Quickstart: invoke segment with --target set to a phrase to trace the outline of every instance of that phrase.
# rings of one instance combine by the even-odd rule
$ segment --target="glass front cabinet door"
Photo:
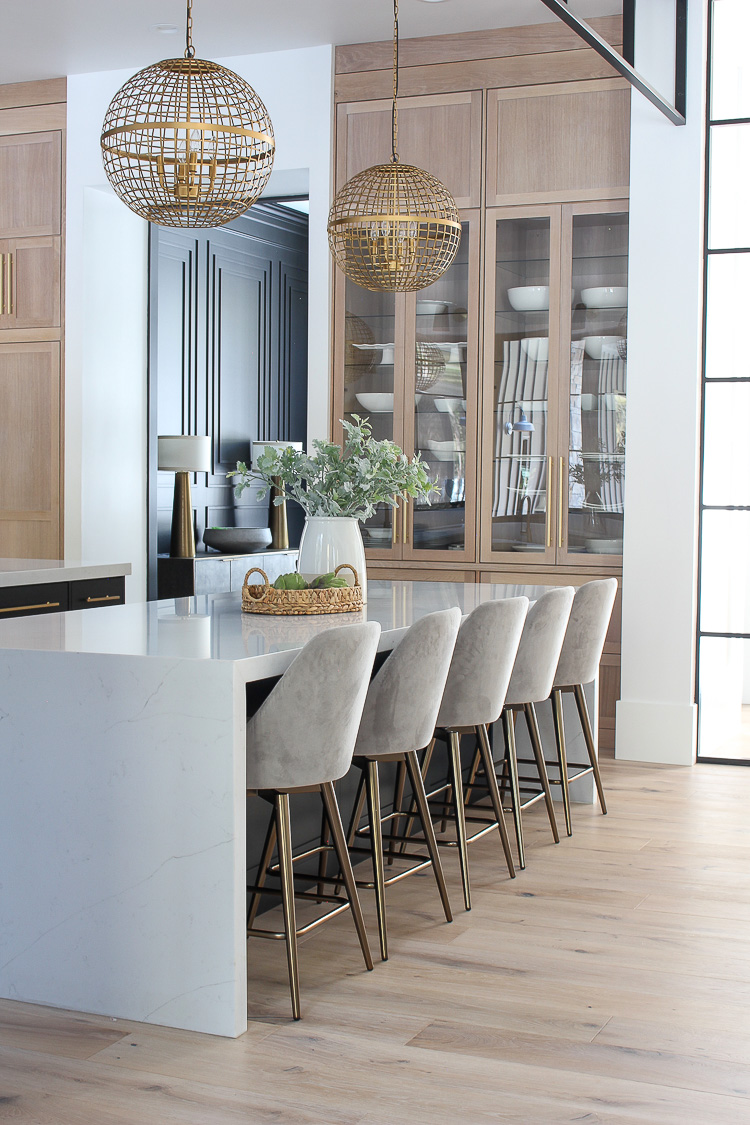
[[[477,426],[479,351],[479,222],[473,211],[462,213],[462,237],[457,257],[447,272],[433,285],[413,294],[372,293],[340,279],[338,295],[345,301],[344,327],[346,338],[336,352],[345,359],[336,381],[336,420],[357,414],[370,420],[374,437],[395,440],[409,457],[420,454],[434,488],[428,501],[401,501],[396,510],[386,505],[362,525],[365,547],[372,560],[473,561],[475,557]]]
[[[486,254],[484,378],[482,421],[481,557],[484,562],[505,561],[517,569],[524,553],[528,562],[598,566],[619,563],[621,557],[624,485],[627,293],[627,216],[623,204],[599,203],[500,209],[488,212]]]

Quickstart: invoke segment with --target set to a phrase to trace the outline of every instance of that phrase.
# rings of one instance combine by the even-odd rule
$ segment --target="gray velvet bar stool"
[[[388,960],[388,950],[385,887],[432,865],[446,919],[449,923],[452,918],[441,862],[429,813],[417,753],[426,746],[432,737],[461,620],[460,609],[452,608],[427,615],[414,623],[381,667],[370,684],[354,752],[353,763],[363,771],[348,840],[351,851],[368,851],[354,844],[356,836],[368,835],[374,876],[375,891],[382,960]],[[398,812],[382,816],[380,790],[379,763],[396,761],[408,771],[417,815],[421,822],[428,856],[405,853],[406,859],[417,859],[417,863],[385,879],[383,824],[391,821]],[[358,829],[366,793],[369,824],[362,830]]]
[[[308,642],[257,711],[247,722],[247,789],[272,803],[274,808],[260,862],[258,883],[247,887],[251,894],[247,928],[248,936],[284,939],[286,943],[293,1018],[301,1018],[297,938],[333,915],[350,908],[367,969],[373,968],[364,922],[333,784],[349,770],[380,634],[380,624],[371,622],[331,628]],[[348,898],[344,899],[320,893],[295,892],[289,794],[319,791]],[[281,932],[264,930],[254,925],[261,893],[281,894],[285,930]],[[316,902],[327,901],[336,904],[329,912],[297,930],[295,896]],[[274,891],[265,886],[268,873],[278,875],[281,887]],[[276,843],[280,860],[275,868],[269,867]],[[299,876],[318,882],[320,876]]]
[[[498,719],[503,708],[529,604],[527,597],[483,602],[465,619],[460,628],[436,723],[435,738],[447,742],[449,750],[449,783],[431,791],[429,797],[433,801],[442,794],[449,794],[449,799],[444,799],[439,816],[456,824],[456,840],[438,840],[441,845],[458,847],[465,909],[472,908],[467,845],[498,828],[509,875],[516,876],[486,727]],[[460,746],[460,737],[464,734],[475,734],[477,739],[477,755],[482,763],[495,819],[487,824],[487,818],[475,816],[465,811]],[[468,835],[466,821],[479,821],[485,826]],[[423,761],[423,773],[427,772],[434,747],[434,739]],[[412,821],[411,817],[405,833],[410,835]]]
[[[550,825],[555,843],[559,840],[550,785],[539,734],[535,704],[549,699],[574,596],[573,587],[562,587],[546,591],[530,608],[526,617],[502,713],[502,720],[506,751],[501,778],[504,787],[509,784],[520,868],[525,868],[525,855],[523,838],[522,811],[544,797]],[[515,737],[515,718],[520,711],[524,713],[541,790],[534,790],[530,796],[522,800]],[[478,762],[478,755],[474,763],[470,785],[474,786]]]
[[[553,684],[551,696],[560,777],[552,783],[561,785],[567,835],[572,835],[571,809],[568,788],[570,783],[577,778],[593,774],[602,812],[606,816],[607,808],[598,762],[595,743],[583,686],[596,679],[617,590],[617,579],[610,578],[586,583],[576,591]],[[568,765],[563,716],[563,693],[574,693],[589,761],[589,766]]]

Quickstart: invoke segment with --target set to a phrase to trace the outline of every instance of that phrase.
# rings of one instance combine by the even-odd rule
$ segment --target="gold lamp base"
[[[274,485],[271,491],[271,500],[269,526],[272,534],[271,549],[289,549],[289,544],[286,499],[283,498],[281,504],[277,505],[273,502],[281,493],[281,478],[273,477]]]
[[[170,549],[170,558],[194,558],[196,553],[193,514],[190,485],[190,474],[186,471],[176,471],[175,476],[175,485],[172,518]]]

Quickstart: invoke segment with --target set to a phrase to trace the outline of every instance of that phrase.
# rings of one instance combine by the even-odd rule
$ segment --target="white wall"
[[[675,127],[635,91],[632,99],[630,289],[628,348],[628,412],[626,502],[624,555],[621,701],[617,709],[616,754],[618,758],[691,764],[695,757],[694,653],[696,629],[699,436],[701,363],[705,62],[706,0],[690,4],[688,38],[688,102],[686,127]],[[673,40],[669,28],[674,0],[653,0],[637,9],[636,67],[668,95],[674,79],[669,54]]]
[[[146,598],[147,224],[132,214],[110,191],[102,168],[99,139],[104,112],[116,91],[146,60],[136,60],[129,70],[72,76],[68,80],[66,287],[66,395],[65,558],[83,557],[98,561],[129,561],[134,568],[126,590],[129,601]],[[276,144],[275,170],[307,169],[310,197],[309,396],[308,437],[323,436],[328,432],[329,404],[331,265],[327,246],[326,225],[332,182],[332,104],[333,52],[330,45],[308,49],[220,60],[247,79],[266,103],[274,125]]]

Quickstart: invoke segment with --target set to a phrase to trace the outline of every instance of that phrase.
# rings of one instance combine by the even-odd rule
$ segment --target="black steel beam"
[[[675,125],[685,125],[685,101],[687,0],[677,0],[677,21],[675,75],[675,106],[667,100],[621,55],[588,24],[571,12],[563,0],[542,0],[542,2],[582,39],[599,54],[621,75]],[[631,51],[634,44],[631,39]]]

